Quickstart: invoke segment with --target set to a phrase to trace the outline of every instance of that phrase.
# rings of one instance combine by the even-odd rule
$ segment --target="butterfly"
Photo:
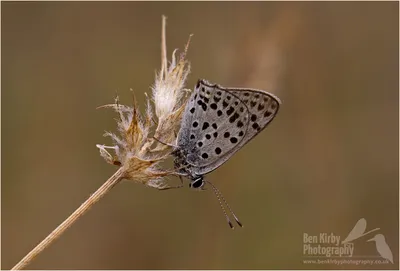
[[[275,118],[281,103],[277,96],[261,90],[244,88],[226,88],[216,84],[212,84],[205,80],[199,80],[187,102],[182,118],[180,129],[177,136],[177,144],[173,152],[175,169],[190,180],[189,187],[202,190],[205,183],[210,184],[216,194],[230,226],[234,228],[224,210],[220,197],[224,201],[240,226],[242,225],[234,214],[217,188],[211,183],[204,180],[204,175],[209,173],[223,164],[247,143],[265,128]]]

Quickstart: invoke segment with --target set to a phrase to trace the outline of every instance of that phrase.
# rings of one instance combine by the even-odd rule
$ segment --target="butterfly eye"
[[[201,177],[199,178],[198,178],[192,181],[189,185],[190,188],[192,188],[196,189],[201,188],[204,184],[203,178]]]

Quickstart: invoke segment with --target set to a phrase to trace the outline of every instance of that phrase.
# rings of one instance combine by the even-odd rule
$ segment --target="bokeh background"
[[[245,226],[232,231],[227,225],[214,195],[210,191],[198,193],[187,188],[162,192],[129,182],[122,182],[30,265],[29,269],[293,269],[358,268],[389,269],[398,268],[399,192],[399,105],[398,2],[252,2],[118,2],[1,2],[1,42],[2,200],[2,268],[9,269],[70,214],[116,170],[99,156],[95,143],[108,144],[110,140],[101,136],[105,130],[115,131],[114,113],[110,110],[95,110],[97,106],[112,102],[117,91],[125,105],[131,103],[131,87],[142,106],[160,66],[161,15],[166,14],[168,55],[176,48],[183,48],[190,34],[194,33],[188,55],[192,68],[186,87],[192,88],[199,77],[223,85],[265,89],[280,97],[283,104],[275,121],[224,165],[207,176],[222,192]],[[303,234],[334,233],[344,238],[360,218],[367,219],[367,230],[379,227],[395,257],[395,264],[364,266],[307,265],[303,263]],[[374,243],[366,243],[367,236],[355,242],[355,255],[378,256]]]

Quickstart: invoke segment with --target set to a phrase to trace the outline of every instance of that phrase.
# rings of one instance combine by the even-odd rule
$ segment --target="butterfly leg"
[[[172,189],[182,188],[183,186],[184,185],[180,185],[178,186],[168,186],[157,188],[158,190],[162,191]]]
[[[177,146],[163,142],[158,139],[157,138],[153,136],[153,139],[162,144],[163,145],[165,145],[173,148],[177,148]]]
[[[177,176],[180,178],[180,184],[175,186],[171,186],[167,184],[160,186],[152,186],[160,190],[166,190],[179,188],[183,187],[183,181],[182,176],[187,176],[187,174],[185,173],[181,173],[174,171],[166,171],[161,174],[164,176],[170,175]]]
[[[182,188],[183,186],[183,180],[181,175],[179,176],[181,183],[182,184],[175,186],[166,186],[158,188],[160,191],[165,190],[173,189]]]
[[[182,185],[174,186],[167,186],[159,188],[157,189],[161,191],[172,189],[176,189],[181,188],[183,187],[183,183]]]

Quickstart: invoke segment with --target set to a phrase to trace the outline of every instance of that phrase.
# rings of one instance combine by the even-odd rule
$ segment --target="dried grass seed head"
[[[163,17],[162,54],[161,70],[157,75],[152,90],[157,127],[153,129],[154,119],[153,108],[149,98],[147,96],[147,106],[144,117],[140,112],[135,100],[132,107],[119,104],[118,96],[114,104],[104,105],[99,108],[112,108],[117,112],[119,117],[117,121],[119,135],[106,131],[105,136],[111,137],[114,146],[97,145],[100,151],[100,155],[109,163],[123,167],[124,178],[150,186],[160,189],[167,187],[164,177],[174,173],[170,171],[164,170],[160,167],[159,163],[169,157],[169,153],[162,152],[169,147],[154,140],[152,134],[163,142],[171,143],[175,143],[176,139],[176,128],[179,127],[182,113],[186,103],[186,90],[184,89],[186,78],[189,72],[189,63],[185,58],[189,43],[187,43],[185,50],[177,60],[176,55],[176,49],[172,55],[172,60],[169,66],[167,64],[165,34],[165,17]],[[112,149],[115,154],[111,154],[107,149]]]

